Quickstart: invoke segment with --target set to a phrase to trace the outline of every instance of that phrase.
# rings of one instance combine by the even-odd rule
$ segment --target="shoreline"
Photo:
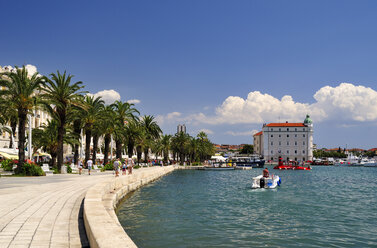
[[[175,166],[168,166],[164,167],[153,167],[134,170],[132,175],[122,176],[96,184],[89,190],[87,192],[85,196],[83,213],[86,232],[89,241],[90,247],[137,247],[133,241],[125,231],[119,222],[115,210],[123,198],[129,193],[175,170]]]

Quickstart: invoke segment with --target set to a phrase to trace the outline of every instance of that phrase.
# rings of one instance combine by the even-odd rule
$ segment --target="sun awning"
[[[6,159],[18,160],[18,155],[11,154],[3,152],[0,152],[0,156],[5,158]]]

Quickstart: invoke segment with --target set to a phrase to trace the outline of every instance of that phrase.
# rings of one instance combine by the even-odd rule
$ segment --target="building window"
[[[305,134],[303,134],[303,137],[305,137]]]
[[[297,131],[297,128],[295,128],[295,131]]]
[[[295,137],[297,137],[297,134],[295,134]]]
[[[279,145],[281,145],[281,141],[279,141]]]
[[[295,161],[297,161],[297,157],[295,157]]]
[[[289,128],[287,128],[287,131],[289,131]]]
[[[273,151],[271,149],[271,154],[273,154]]]
[[[303,131],[305,131],[305,128],[303,128]]]
[[[271,146],[273,146],[273,142],[271,142]]]
[[[273,157],[271,157],[271,162],[273,159]]]
[[[281,137],[280,133],[279,136],[280,137]]]
[[[289,135],[286,136],[289,137]]]
[[[295,150],[295,154],[297,154],[297,150]]]
[[[297,141],[295,141],[295,146],[297,146]]]
[[[303,145],[305,145],[305,141],[303,141]]]
[[[289,146],[289,142],[287,142],[287,146]]]
[[[305,150],[303,150],[303,154],[305,154]]]
[[[270,136],[273,137],[273,135]]]
[[[281,128],[279,128],[279,131],[281,131]]]
[[[289,150],[287,150],[287,154],[289,154]]]

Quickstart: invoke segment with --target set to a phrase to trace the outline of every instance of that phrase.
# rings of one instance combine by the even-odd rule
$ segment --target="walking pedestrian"
[[[122,165],[122,175],[126,175],[126,161],[124,161]]]
[[[115,173],[115,177],[118,177],[119,175],[119,169],[120,165],[119,158],[114,161],[113,166]]]
[[[133,161],[132,158],[128,158],[128,163],[127,167],[128,169],[128,173],[129,175],[132,174],[133,165]]]
[[[87,161],[88,173],[90,175],[93,163],[94,162],[90,159]]]
[[[83,174],[82,173],[82,160],[78,160],[78,163],[79,175]]]

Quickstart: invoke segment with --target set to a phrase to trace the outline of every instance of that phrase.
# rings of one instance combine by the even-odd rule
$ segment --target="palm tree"
[[[10,98],[6,97],[2,97],[0,101],[0,114],[2,117],[1,123],[3,124],[4,130],[2,130],[8,133],[9,133],[10,137],[9,148],[13,148],[16,132],[18,121],[18,115],[16,111],[15,110],[14,102],[8,99]]]
[[[85,133],[85,165],[87,160],[89,160],[90,154],[90,145],[92,136],[92,132],[95,124],[99,122],[101,111],[104,106],[104,101],[99,97],[94,98],[94,96],[91,96],[87,95],[84,101],[86,105],[86,109],[83,120]],[[98,137],[99,139],[98,135],[96,138],[96,143],[97,141],[96,147],[98,144]],[[94,163],[95,161],[95,157],[96,153],[94,153],[93,160]]]
[[[74,106],[78,107],[85,108],[85,107],[80,100],[80,94],[85,92],[79,91],[84,87],[81,82],[70,83],[73,76],[65,73],[62,74],[57,70],[57,74],[51,73],[50,75],[51,79],[44,77],[46,84],[44,85],[42,97],[43,97],[45,109],[49,112],[50,116],[58,121],[58,144],[57,167],[60,172],[63,164],[63,144],[66,126],[68,124],[73,120],[74,115],[72,114]]]
[[[135,147],[140,139],[142,135],[142,129],[139,122],[136,120],[131,120],[125,127],[124,132],[124,136],[126,141],[127,149],[127,153],[129,158],[133,158],[131,157],[133,156]]]
[[[190,140],[190,136],[187,134],[183,132],[178,132],[172,139],[172,147],[174,152],[179,155],[180,160],[181,164],[183,164],[185,159],[185,157],[188,153],[188,145]]]
[[[101,114],[102,118],[103,117],[100,122],[100,125],[104,135],[104,164],[105,166],[108,162],[108,157],[110,148],[111,136],[114,132],[115,126],[114,118],[115,120],[115,113],[112,107],[110,106],[106,106],[102,109]]]
[[[74,164],[78,165],[79,153],[79,149],[81,138],[81,134],[83,127],[83,119],[85,114],[85,110],[79,107],[77,107],[73,106],[72,116],[73,116],[72,128],[74,133],[77,138],[77,140],[78,142],[74,144],[73,148],[74,154],[74,159],[73,157]],[[84,104],[84,96],[80,96],[79,98],[82,103]]]
[[[56,160],[58,153],[58,121],[53,119],[54,120],[48,120],[46,124],[42,125],[42,127],[33,129],[32,134],[33,138],[32,139],[34,150],[42,149],[50,154],[52,158],[51,157],[50,166],[55,167]],[[78,143],[77,135],[69,127],[65,136],[64,137],[64,142],[73,146],[74,144]]]
[[[36,93],[40,88],[43,83],[42,79],[37,72],[30,76],[29,77],[27,69],[23,66],[22,68],[15,67],[17,71],[13,72],[6,72],[0,74],[0,85],[6,88],[0,91],[0,97],[1,101],[12,101],[14,110],[17,114],[18,120],[18,130],[19,140],[18,144],[19,160],[18,169],[21,169],[23,166],[25,158],[25,129],[27,116],[38,103],[38,99]]]
[[[144,115],[141,119],[140,124],[143,129],[144,129],[146,136],[146,142],[144,143],[148,144],[144,147],[144,151],[145,161],[146,163],[148,159],[148,154],[150,146],[149,144],[153,142],[154,140],[159,138],[162,132],[161,129],[157,123],[154,119],[154,116],[148,115]]]
[[[172,136],[170,135],[162,135],[161,139],[161,143],[163,148],[163,150],[164,161],[166,164],[169,158],[169,152],[171,148],[171,142]]]
[[[121,158],[122,156],[122,146],[124,138],[124,128],[126,124],[132,120],[136,120],[136,114],[140,114],[138,110],[132,106],[134,106],[134,105],[127,102],[116,101],[116,102],[111,105],[113,108],[115,112],[115,131],[114,129],[116,148],[116,158]]]

